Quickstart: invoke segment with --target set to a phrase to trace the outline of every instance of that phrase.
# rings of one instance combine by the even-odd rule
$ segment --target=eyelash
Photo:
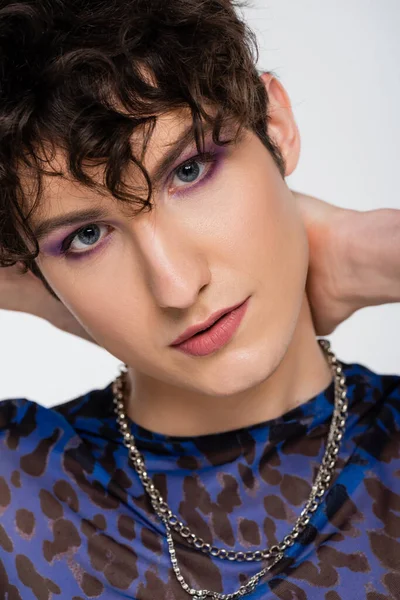
[[[194,156],[180,164],[172,171],[167,179],[168,183],[178,171],[184,167],[193,163],[198,162],[211,165],[210,167],[199,181],[200,182],[189,186],[189,191],[211,177],[215,171],[218,160],[218,154],[215,150],[211,150]],[[69,257],[78,258],[83,255],[91,254],[96,251],[98,247],[103,245],[101,241],[93,246],[93,250],[78,252],[70,250],[73,241],[79,234],[92,225],[108,227],[110,227],[103,223],[88,223],[72,233],[63,240],[60,250],[60,254]],[[186,190],[188,186],[181,186]]]

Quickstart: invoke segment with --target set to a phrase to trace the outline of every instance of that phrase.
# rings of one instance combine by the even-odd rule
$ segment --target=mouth
[[[211,354],[227,345],[234,336],[240,325],[243,319],[248,307],[250,296],[248,299],[233,309],[225,313],[221,316],[208,327],[197,332],[185,340],[173,346],[178,350],[190,355],[197,356],[206,356]]]
[[[241,306],[245,303],[247,299],[243,301],[234,305],[228,308],[223,309],[212,314],[203,324],[197,325],[192,326],[186,329],[184,333],[182,334],[171,343],[170,346],[175,346],[180,344],[194,337],[199,334],[204,332],[210,329],[219,321],[224,317]]]
[[[233,310],[229,311],[217,319],[213,324],[206,328],[199,331],[189,338],[186,339],[189,339],[195,338],[206,332],[210,330],[221,321],[221,320],[232,312],[232,311]]]

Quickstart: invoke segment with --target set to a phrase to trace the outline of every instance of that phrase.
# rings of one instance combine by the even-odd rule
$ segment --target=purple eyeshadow
[[[208,161],[210,162],[209,166],[208,171],[202,178],[198,183],[188,184],[188,186],[183,186],[181,191],[177,190],[174,194],[174,196],[186,195],[191,193],[192,189],[196,191],[211,180],[219,171],[226,153],[226,147],[222,147],[213,145],[209,148],[205,147],[205,153],[210,152],[214,153],[214,157],[213,161]],[[197,157],[197,155],[193,155],[193,160],[197,159],[201,163],[201,157]],[[184,162],[189,163],[191,159],[190,156],[187,160],[183,160],[180,164]],[[174,170],[180,166],[179,164]]]
[[[62,244],[64,240],[68,233],[64,232],[64,234],[59,234],[58,240],[50,240],[46,242],[42,245],[41,250],[44,254],[52,256],[57,256],[62,254]]]
[[[174,196],[186,195],[190,193],[192,189],[197,191],[201,186],[211,180],[219,171],[229,144],[226,146],[219,146],[212,143],[205,144],[204,153],[210,152],[215,155],[213,161],[209,161],[208,172],[203,177],[199,183],[195,182],[182,187],[182,191],[175,191]],[[64,254],[63,245],[67,237],[75,233],[76,234],[85,227],[84,223],[79,227],[57,232],[57,238],[47,239],[41,246],[41,252],[52,257],[60,256]],[[192,154],[188,154],[187,158],[180,158],[179,162],[171,171],[168,177],[172,176],[177,169],[185,163],[190,163],[191,159],[201,161],[201,156],[195,154],[192,149]],[[86,252],[78,253],[70,253],[67,258],[77,260],[91,254],[90,249]],[[96,248],[102,246],[105,242],[101,242]],[[86,223],[87,227],[92,223]],[[112,225],[111,220],[107,223]]]

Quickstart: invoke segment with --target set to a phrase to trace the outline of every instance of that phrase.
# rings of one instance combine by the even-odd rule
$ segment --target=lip
[[[178,344],[173,346],[176,349],[192,356],[206,356],[211,354],[225,346],[232,339],[239,327],[247,310],[250,298],[250,296],[247,300],[222,316],[212,325],[207,330],[198,332],[197,334]]]
[[[208,328],[212,326],[218,319],[234,310],[239,307],[247,301],[250,296],[243,301],[228,308],[222,309],[212,314],[206,321],[201,324],[195,325],[188,328],[177,338],[169,345],[171,346],[178,345],[194,336],[195,334]]]

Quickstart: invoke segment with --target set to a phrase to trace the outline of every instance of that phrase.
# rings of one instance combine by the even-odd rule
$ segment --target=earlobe
[[[268,96],[268,133],[280,150],[285,161],[286,167],[285,172],[285,176],[290,175],[295,169],[298,163],[300,152],[300,136],[297,125],[294,118],[289,97],[285,89],[278,79],[270,73],[265,72],[260,76],[265,86]]]

